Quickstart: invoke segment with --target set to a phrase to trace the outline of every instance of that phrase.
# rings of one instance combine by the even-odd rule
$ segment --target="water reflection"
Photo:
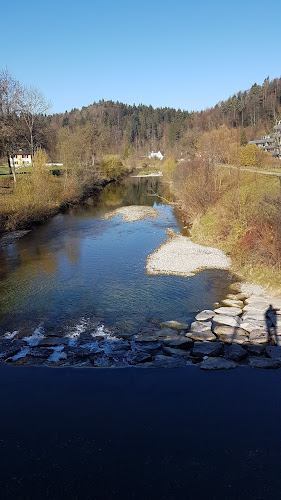
[[[154,317],[159,321],[184,317],[198,309],[209,308],[224,295],[231,277],[226,271],[205,271],[191,278],[183,278],[172,276],[146,276],[146,258],[165,240],[167,227],[179,231],[179,225],[171,206],[163,205],[160,198],[151,196],[152,190],[170,200],[172,196],[165,192],[158,179],[127,179],[124,183],[108,185],[101,194],[64,214],[59,215],[12,244],[0,249],[0,332],[7,329],[34,328],[41,324],[46,328],[55,328],[63,331],[68,323],[78,324],[82,317],[97,318],[107,326],[118,325],[121,329],[140,330]],[[125,223],[118,217],[105,221],[101,216],[120,206],[140,204],[157,207],[159,219]]]

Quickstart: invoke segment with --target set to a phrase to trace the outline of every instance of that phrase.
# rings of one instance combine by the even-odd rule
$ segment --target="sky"
[[[11,0],[1,5],[2,31],[0,51],[0,69],[7,68],[22,84],[36,86],[52,103],[51,113],[62,112],[91,104],[102,99],[134,104],[142,103],[156,107],[170,107],[188,110],[202,110],[212,106],[241,90],[247,90],[255,83],[262,84],[266,77],[275,78],[281,76],[279,57],[281,46],[281,33],[275,20],[279,18],[280,0],[272,0],[268,6],[261,0],[237,0],[233,2],[213,0],[160,0],[75,0]]]

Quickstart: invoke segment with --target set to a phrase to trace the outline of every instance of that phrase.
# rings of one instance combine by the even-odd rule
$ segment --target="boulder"
[[[165,327],[175,329],[181,331],[185,331],[189,329],[189,324],[180,322],[173,320],[170,321],[162,322],[159,326],[161,327]]]
[[[263,324],[265,323],[258,322],[254,320],[250,320],[244,321],[242,318],[242,322],[240,324],[240,328],[241,328],[247,332],[250,333],[254,330],[264,330],[265,325]]]
[[[190,362],[183,357],[179,356],[168,356],[162,355],[158,354],[160,355],[155,356],[153,363],[152,362],[153,367],[162,368],[173,368],[184,367],[188,364],[192,364]]]
[[[246,345],[246,348],[249,354],[249,355],[254,356],[259,356],[263,354],[264,354],[265,350],[264,346],[260,344],[250,344],[250,343]]]
[[[213,318],[213,322],[217,323],[234,327],[239,327],[241,322],[241,320],[239,316],[232,317],[232,316],[221,314],[216,314]]]
[[[162,345],[160,342],[142,342],[138,344],[136,342],[136,350],[138,351],[142,351],[148,352],[151,354],[155,353],[161,349]],[[120,353],[120,350],[119,351]],[[114,354],[114,351],[113,352]]]
[[[141,363],[149,362],[152,361],[152,357],[150,353],[146,352],[129,352],[127,356],[127,360],[130,365],[135,365]]]
[[[159,341],[157,335],[153,334],[137,334],[130,340],[133,340],[138,343],[155,342]]]
[[[241,346],[237,344],[233,344],[229,345],[226,345],[224,349],[224,357],[230,360],[237,361],[237,362],[242,360],[243,359],[247,356],[247,352]]]
[[[67,344],[69,339],[68,339],[64,337],[48,337],[43,339],[39,342],[39,343],[37,347],[56,347],[61,345],[65,345]]]
[[[173,348],[167,346],[163,346],[163,353],[167,356],[179,356],[184,358],[185,359],[191,359],[190,356],[190,352],[185,350]]]
[[[267,356],[268,356],[272,359],[278,360],[281,361],[281,347],[271,346],[266,346],[265,349]]]
[[[267,333],[265,330],[259,329],[253,329],[250,334],[249,337],[250,342],[254,343],[263,344],[267,344],[268,342],[268,338]]]
[[[192,348],[194,343],[192,339],[187,337],[181,337],[177,339],[165,340],[163,341],[166,347],[167,346],[176,349],[181,349],[186,350]]]
[[[241,301],[245,301],[246,298],[247,300],[247,295],[243,294],[245,293],[239,292],[241,293],[232,294],[228,294],[227,297],[228,299]]]
[[[234,334],[236,335],[233,335],[223,334],[219,336],[219,340],[224,343],[226,344],[230,344],[234,343],[236,344],[243,345],[249,342],[248,337],[244,335]]]
[[[280,368],[281,364],[279,360],[272,359],[268,358],[258,357],[252,357],[249,359],[250,365],[252,368],[275,369],[276,369]]]
[[[215,334],[219,336],[222,335],[227,335],[231,336],[236,335],[242,335],[246,336],[248,335],[246,331],[240,328],[233,327],[221,325],[217,325],[219,326],[215,326],[214,331]]]
[[[238,308],[240,309],[243,308],[243,301],[239,300],[236,300],[227,298],[222,301],[222,303],[226,306]]]
[[[207,359],[202,361],[199,365],[200,368],[204,370],[216,370],[225,369],[223,370],[233,369],[237,367],[237,365],[234,361],[223,358],[219,358],[211,357]]]
[[[12,357],[21,351],[21,346],[19,345],[13,345],[4,349],[0,354],[0,359],[6,359]]]
[[[223,351],[223,344],[222,344],[218,342],[194,342],[194,347],[192,351],[192,355],[196,357],[200,357],[209,356],[216,357],[221,355]]]
[[[193,332],[195,333],[207,331],[211,330],[212,326],[212,325],[211,321],[201,322],[203,321],[196,321],[191,323],[190,332],[193,333]]]
[[[235,307],[230,307],[224,306],[226,307],[220,307],[214,310],[216,314],[224,315],[234,317],[241,315],[243,311],[242,310],[241,308]]]
[[[238,292],[240,293],[241,291],[242,283],[238,282],[234,282],[236,283],[233,283],[229,285],[229,289],[233,290],[231,291],[235,290],[233,291]]]
[[[205,330],[207,331],[197,332],[189,332],[185,335],[192,339],[196,341],[207,341],[212,342],[216,341],[216,336],[210,331],[212,330]]]
[[[195,319],[197,320],[195,321],[206,321],[212,318],[215,314],[213,310],[203,310],[203,311],[196,315]]]

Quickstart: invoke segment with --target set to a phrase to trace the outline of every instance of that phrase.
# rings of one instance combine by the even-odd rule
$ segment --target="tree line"
[[[75,108],[64,113],[46,114],[51,105],[38,89],[22,85],[4,69],[0,74],[0,154],[2,158],[12,155],[20,148],[28,151],[33,155],[38,146],[45,149],[51,161],[62,161],[68,150],[83,167],[101,159],[104,154],[118,154],[123,160],[134,155],[139,157],[153,150],[162,150],[167,157],[186,158],[194,156],[198,150],[202,134],[216,130],[223,126],[227,127],[233,135],[236,129],[236,142],[240,141],[241,129],[244,133],[244,144],[264,133],[271,132],[276,120],[281,119],[281,77],[270,81],[267,77],[261,85],[254,84],[249,90],[235,94],[225,101],[220,102],[212,108],[199,112],[177,110],[169,107],[159,108],[143,105],[128,105],[118,102],[100,100],[79,110]]]

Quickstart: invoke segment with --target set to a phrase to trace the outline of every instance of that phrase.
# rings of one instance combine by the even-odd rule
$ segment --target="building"
[[[152,151],[151,151],[148,156],[149,159],[156,159],[163,160],[164,156],[159,150],[157,153],[156,153]]]
[[[281,119],[275,127],[274,125],[275,132],[271,134],[263,136],[259,139],[254,141],[249,141],[249,144],[254,144],[260,148],[270,153],[274,158],[278,158],[281,159]]]
[[[32,165],[32,159],[31,154],[25,153],[24,155],[21,151],[21,150],[17,153],[19,154],[11,155],[10,154],[10,159],[11,163],[13,160],[15,167],[21,167],[27,165]]]

